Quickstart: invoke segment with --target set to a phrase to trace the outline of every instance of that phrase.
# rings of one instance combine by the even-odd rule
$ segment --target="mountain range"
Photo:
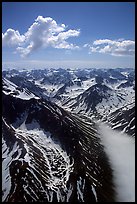
[[[44,202],[117,202],[117,191],[113,176],[113,169],[110,162],[109,157],[102,143],[99,128],[99,123],[104,123],[122,133],[126,133],[131,140],[135,138],[135,79],[134,70],[129,68],[105,69],[66,69],[61,68],[57,69],[33,70],[8,70],[2,72],[2,83],[3,87],[2,98],[2,195],[2,202],[33,202],[37,201]]]

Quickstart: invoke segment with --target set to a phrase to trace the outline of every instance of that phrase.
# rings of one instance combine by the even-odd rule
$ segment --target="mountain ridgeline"
[[[98,122],[105,122],[112,128],[127,133],[130,138],[135,137],[134,88],[134,77],[132,69],[119,69],[106,71],[105,69],[99,70],[95,69],[73,70],[66,70],[61,68],[56,70],[52,69],[24,71],[11,70],[3,72],[2,113],[2,202],[9,202],[88,202],[117,202],[117,195],[112,166],[101,140]]]

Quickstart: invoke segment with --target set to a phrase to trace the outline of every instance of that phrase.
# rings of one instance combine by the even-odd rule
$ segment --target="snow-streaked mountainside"
[[[77,117],[68,113],[54,104],[44,100],[34,98],[29,100],[20,99],[3,93],[3,174],[3,201],[52,201],[95,201],[96,199],[106,201],[114,200],[114,191],[112,181],[112,171],[110,167],[105,153],[102,146],[99,142],[99,136],[97,136],[97,131],[94,124],[87,124],[83,122]]]
[[[112,129],[116,129],[121,130],[121,131],[126,133],[134,137],[135,137],[135,99],[133,102],[129,102],[129,104],[128,104],[124,106],[123,106],[115,111],[106,116],[107,117],[102,120],[104,121],[112,127]]]
[[[130,134],[135,136],[135,128],[129,125],[130,121],[133,120],[134,122],[135,115],[134,111],[135,101],[135,73],[134,69],[128,68],[106,69],[66,69],[60,68],[58,69],[32,70],[25,70],[20,71],[16,70],[3,71],[2,73],[5,81],[9,81],[13,83],[21,89],[23,94],[25,90],[30,91],[36,97],[49,100],[64,108],[65,109],[78,114],[86,115],[86,116],[104,121],[114,122],[114,124],[108,123],[112,126],[120,127],[118,129]],[[133,113],[131,117],[127,117],[130,108],[130,104],[132,104],[132,111]]]
[[[29,100],[31,98],[38,98],[36,99],[40,98],[36,96],[32,93],[26,88],[20,88],[16,85],[8,80],[4,78],[2,82],[3,86],[3,93],[5,93],[7,95],[12,95],[13,97],[20,98],[25,100]]]
[[[121,202],[135,201],[134,177],[134,168],[135,120],[135,89],[134,70],[126,68],[124,69],[75,69],[77,70],[59,68],[61,69],[29,70],[24,70],[20,71],[16,70],[3,71],[2,117],[2,202],[33,202],[37,201],[44,202]],[[118,150],[124,143],[126,148],[121,149],[121,157],[118,159]],[[125,182],[121,175],[125,167],[125,172],[124,176],[128,178]],[[126,165],[121,161],[125,158]],[[129,155],[128,147],[132,149]],[[109,125],[109,128],[105,125]]]

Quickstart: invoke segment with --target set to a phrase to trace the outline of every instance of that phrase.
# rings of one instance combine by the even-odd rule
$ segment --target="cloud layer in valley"
[[[101,140],[101,142],[103,145],[107,154],[113,170],[114,183],[116,188],[117,198],[117,202],[135,202],[135,141],[132,137],[118,131],[114,130],[103,124],[99,124],[99,129]]]
[[[80,48],[72,43],[67,42],[67,39],[71,37],[75,37],[79,36],[80,32],[80,30],[75,30],[69,29],[71,30],[66,30],[67,26],[63,24],[57,24],[57,22],[50,17],[43,18],[45,17],[41,16],[38,16],[35,20],[35,22],[28,28],[27,32],[22,35],[20,34],[18,30],[14,31],[16,30],[10,28],[4,33],[2,33],[2,45],[4,46],[15,47],[17,52],[23,57],[25,57],[32,53],[32,52],[41,48],[51,47],[61,49],[76,49]]]
[[[95,40],[92,45],[88,44],[85,44],[84,47],[88,47],[89,49],[89,54],[94,53],[92,52],[108,54],[115,56],[133,56],[135,53],[135,41],[129,40],[120,39],[116,40],[104,39],[98,39],[100,40]]]

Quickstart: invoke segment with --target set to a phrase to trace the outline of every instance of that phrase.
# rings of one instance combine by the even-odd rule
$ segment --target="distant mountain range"
[[[113,170],[100,139],[100,134],[98,130],[98,122],[103,122],[109,125],[112,129],[116,129],[125,133],[130,137],[135,137],[135,79],[134,70],[117,68],[118,69],[75,69],[77,70],[67,69],[58,69],[33,70],[29,71],[25,70],[20,71],[16,70],[2,71],[3,78],[2,83],[3,87],[2,98],[2,177],[2,202],[35,202],[33,201],[47,202],[116,202],[116,188],[113,181]]]

